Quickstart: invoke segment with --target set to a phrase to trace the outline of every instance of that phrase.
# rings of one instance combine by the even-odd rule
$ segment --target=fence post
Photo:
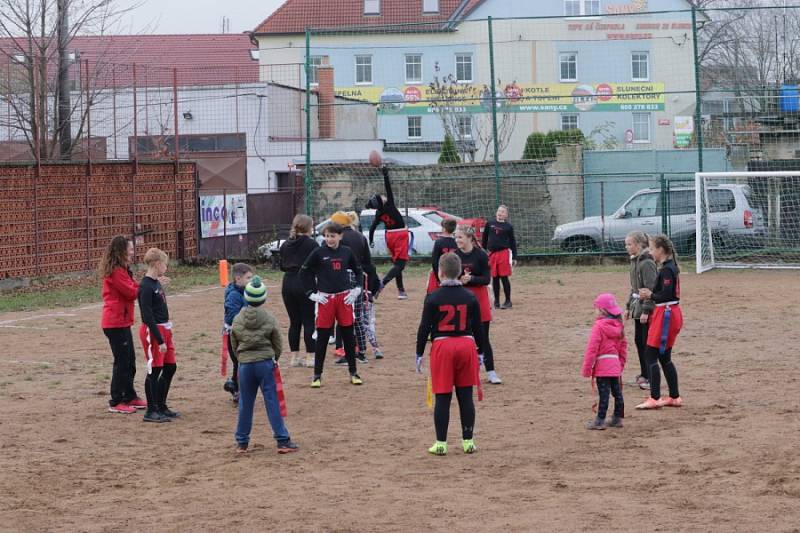
[[[86,145],[87,157],[87,167],[88,175],[91,176],[93,171],[92,166],[91,141],[91,104],[90,85],[89,62],[88,58],[85,62],[85,75],[86,83],[85,81],[86,99],[86,113],[87,135]]]
[[[697,7],[692,3],[691,12],[693,39],[693,47],[695,74],[695,128],[697,144],[698,164],[698,171],[703,173],[703,143],[702,118],[701,109],[702,103],[700,87],[700,70],[698,46],[697,17]]]
[[[305,210],[307,215],[312,216],[312,178],[311,155],[311,104],[310,81],[310,40],[311,34],[309,28],[306,28],[305,35],[305,95],[306,101],[305,105],[306,117],[306,148],[305,167],[304,171],[305,177]]]
[[[661,224],[661,234],[668,235],[668,207],[667,198],[668,194],[666,178],[664,173],[660,173],[660,190]]]
[[[223,252],[224,256],[223,258],[227,260],[228,257],[227,248],[227,190],[223,188],[223,206],[222,210],[223,222]]]
[[[132,68],[133,81],[132,85],[133,89],[133,149],[134,175],[138,173],[138,111],[137,88],[137,72],[136,63],[133,63]]]
[[[493,20],[490,15],[488,18],[488,34],[489,56],[491,81],[490,86],[491,94],[492,116],[494,162],[495,182],[495,205],[499,205],[501,201],[500,174],[499,155],[499,147],[497,117],[496,82],[495,73],[494,51],[493,36]]]
[[[600,181],[600,199],[601,221],[601,255],[605,252],[606,234],[605,229],[605,200],[604,181]]]
[[[180,245],[179,241],[178,218],[178,177],[180,165],[179,129],[178,110],[178,79],[177,68],[173,68],[173,100],[174,132],[175,154],[173,177],[174,213],[175,235],[175,256],[178,255]]]

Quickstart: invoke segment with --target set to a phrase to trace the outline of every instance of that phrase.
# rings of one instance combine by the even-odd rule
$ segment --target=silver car
[[[557,226],[552,241],[566,252],[589,252],[601,249],[624,250],[624,239],[630,231],[643,231],[648,234],[661,233],[663,221],[662,212],[665,206],[669,215],[667,219],[667,232],[678,248],[683,251],[693,251],[695,244],[696,215],[695,202],[695,191],[693,187],[677,187],[669,190],[667,200],[663,203],[660,189],[644,189],[636,192],[618,209],[611,215],[606,217],[595,216]],[[752,206],[750,186],[729,183],[709,187],[708,192],[711,230],[715,235],[715,242],[723,246],[735,246],[739,245],[762,246],[766,239],[766,229],[761,211]]]

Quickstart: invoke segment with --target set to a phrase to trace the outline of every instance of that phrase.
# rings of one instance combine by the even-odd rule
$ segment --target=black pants
[[[333,333],[333,328],[322,328],[317,331],[314,378],[321,377],[323,371],[325,358],[329,339]],[[357,372],[355,354],[355,342],[354,327],[352,326],[341,327],[341,331],[345,352],[345,356],[348,364],[350,375],[355,375]]]
[[[671,348],[665,350],[664,354],[660,354],[658,348],[647,346],[645,355],[648,369],[651,393],[651,397],[656,400],[660,399],[661,373],[659,367],[659,362],[663,371],[668,385],[670,398],[679,398],[678,377],[676,368],[671,359]]]
[[[113,406],[122,403],[131,401],[138,397],[134,387],[134,378],[136,373],[134,345],[130,327],[124,328],[104,328],[103,331],[109,341],[113,356],[113,364],[109,404]]]
[[[479,351],[484,354],[484,366],[486,371],[492,371],[495,369],[493,357],[493,349],[490,342],[489,337],[489,333],[491,322],[482,322],[484,329],[484,342]]]
[[[648,334],[649,325],[649,321],[643,324],[641,323],[639,319],[634,319],[634,324],[635,342],[640,364],[640,375],[646,379],[649,379],[649,374],[645,355],[646,349],[646,342]]]
[[[511,286],[510,281],[508,276],[500,276],[498,277],[492,277],[492,285],[494,297],[494,302],[499,302],[500,290],[500,283],[502,282],[505,299],[506,303],[511,301]]]
[[[290,322],[288,337],[290,352],[298,352],[300,348],[300,335],[302,329],[306,353],[315,353],[315,343],[313,337],[315,326],[314,302],[308,299],[302,285],[301,279],[298,273],[285,273],[282,285],[282,296]]]
[[[597,417],[602,420],[606,418],[609,402],[609,396],[613,395],[615,402],[613,416],[616,418],[622,418],[624,415],[624,404],[620,379],[616,377],[596,377],[596,383],[599,395],[599,399],[597,413]]]
[[[383,286],[387,285],[392,279],[396,279],[397,287],[399,291],[404,291],[404,286],[402,273],[408,261],[400,259],[394,262],[392,267],[387,273],[383,279]]]
[[[475,410],[472,392],[472,387],[456,387],[456,394],[460,412],[463,439],[472,439],[475,421]],[[448,430],[450,413],[450,408],[452,396],[452,392],[444,394],[435,394],[434,421],[437,441],[446,442]]]
[[[238,370],[239,364],[238,359],[233,348],[231,338],[229,334],[227,338],[228,352],[229,356],[232,362],[232,375],[231,379],[234,384],[234,392],[238,392],[239,388],[238,383]]]

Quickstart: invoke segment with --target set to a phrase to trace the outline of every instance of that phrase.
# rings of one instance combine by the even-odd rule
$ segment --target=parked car
[[[604,242],[606,248],[614,250],[624,250],[624,239],[629,232],[639,230],[649,234],[662,232],[662,210],[665,204],[662,200],[660,189],[642,189],[633,195],[611,215],[603,218],[595,216],[557,226],[552,241],[564,251],[575,252],[599,250]],[[748,185],[722,184],[708,188],[711,230],[715,237],[715,244],[723,247],[746,246],[762,246],[766,241],[766,229],[762,212],[751,204],[752,192]],[[669,215],[669,234],[680,251],[693,253],[695,248],[696,226],[695,191],[693,187],[677,187],[669,190],[666,204]]]
[[[411,251],[412,255],[430,255],[433,250],[433,244],[439,236],[441,229],[441,221],[445,218],[453,218],[462,223],[466,223],[475,226],[480,240],[480,231],[485,224],[485,220],[481,218],[473,218],[467,219],[447,213],[435,207],[420,207],[416,208],[400,209],[404,216],[404,220],[411,233],[410,240]],[[389,256],[385,240],[385,229],[382,223],[374,233],[374,246],[371,250],[373,256]],[[264,257],[272,260],[276,265],[280,247],[284,240],[276,240],[261,246],[258,252]],[[366,209],[361,211],[359,215],[362,232],[365,237],[369,238],[369,229],[374,219],[375,209]],[[326,219],[315,226],[315,237],[318,243],[324,242],[320,231],[331,219]]]

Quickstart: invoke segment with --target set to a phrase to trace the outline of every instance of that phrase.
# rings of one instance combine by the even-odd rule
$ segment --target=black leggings
[[[635,342],[640,364],[640,374],[644,379],[649,379],[648,375],[649,375],[645,353],[647,348],[646,344],[649,326],[649,321],[643,324],[641,323],[639,319],[634,319]]]
[[[472,387],[456,387],[456,395],[459,407],[462,429],[462,439],[472,439],[475,421],[475,407],[473,402]],[[452,396],[452,392],[444,394],[435,394],[434,421],[437,441],[446,442],[448,430],[450,413],[450,408]]]
[[[300,348],[300,336],[302,328],[306,353],[315,353],[315,343],[313,336],[315,329],[315,319],[314,302],[309,300],[303,289],[299,273],[286,273],[283,280],[282,289],[282,296],[290,322],[288,334],[289,347],[291,352],[298,352]]]
[[[500,282],[502,282],[506,302],[511,302],[511,286],[510,281],[508,276],[502,276],[498,277],[492,277],[492,285],[494,296],[494,301],[499,303],[500,289]]]
[[[659,368],[659,362],[663,371],[668,385],[670,398],[679,398],[678,377],[676,368],[671,359],[671,348],[665,350],[664,354],[660,354],[658,348],[647,346],[645,354],[648,368],[651,393],[651,397],[656,400],[660,399],[661,374]]]
[[[130,327],[125,328],[104,328],[103,331],[109,341],[113,356],[113,363],[109,404],[113,406],[131,401],[138,397],[134,387],[134,379],[136,371],[134,345]]]
[[[314,378],[322,376],[328,341],[333,333],[333,328],[321,328],[317,330]],[[347,361],[350,374],[354,376],[357,372],[355,353],[355,343],[354,326],[349,326],[341,327],[341,331],[345,352],[345,356]]]
[[[609,395],[613,395],[615,400],[613,417],[620,418],[624,417],[624,404],[620,379],[616,377],[597,377],[596,382],[599,398],[597,413],[597,417],[603,421],[606,417],[607,411],[609,404]]]
[[[407,262],[408,261],[400,259],[394,262],[392,267],[387,273],[383,279],[383,286],[387,285],[391,280],[396,278],[397,287],[399,291],[404,291],[403,277],[402,273],[406,266]]]
[[[145,387],[147,402],[147,412],[155,412],[167,409],[167,404],[166,402],[172,380],[177,368],[176,364],[166,364],[162,367],[156,367],[152,368],[152,373],[147,375],[145,382]]]
[[[231,337],[229,334],[227,338],[228,346],[228,351],[230,358],[232,362],[232,375],[231,379],[234,384],[234,392],[239,392],[238,379],[238,366],[239,368],[238,358],[236,355],[232,345]]]
[[[487,372],[495,369],[493,357],[493,349],[491,345],[489,337],[489,333],[491,322],[482,322],[484,329],[484,343],[480,350],[480,351],[484,356],[484,366]]]

